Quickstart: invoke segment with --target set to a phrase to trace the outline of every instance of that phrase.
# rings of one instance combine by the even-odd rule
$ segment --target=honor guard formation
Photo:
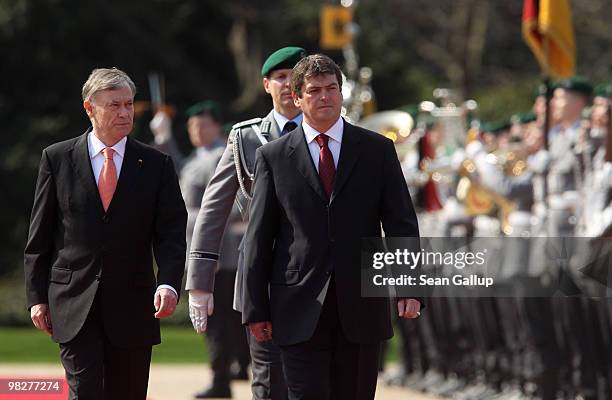
[[[494,271],[496,286],[508,295],[491,298],[440,296],[428,298],[426,310],[418,320],[397,321],[396,328],[400,338],[400,370],[383,375],[387,384],[411,388],[454,399],[612,399],[612,304],[607,294],[609,261],[603,261],[603,278],[597,284],[581,269],[612,233],[612,131],[611,114],[612,84],[593,87],[587,78],[574,77],[554,82],[548,89],[541,87],[534,96],[533,110],[510,116],[504,121],[488,122],[476,120],[477,103],[470,101],[461,104],[449,90],[437,90],[437,103],[427,101],[405,109],[413,119],[399,113],[365,117],[364,124],[394,139],[419,217],[421,237],[445,237],[457,248],[476,238],[499,238]],[[560,242],[565,242],[565,263],[551,263],[546,251]]]

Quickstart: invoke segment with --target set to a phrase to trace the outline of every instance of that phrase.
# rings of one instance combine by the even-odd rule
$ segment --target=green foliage
[[[476,92],[474,97],[478,100],[479,110],[479,117],[484,121],[497,121],[507,119],[514,114],[531,111],[535,98],[533,89],[538,83],[532,80],[528,80],[521,82],[510,82],[498,85],[494,91],[487,89],[482,89]]]

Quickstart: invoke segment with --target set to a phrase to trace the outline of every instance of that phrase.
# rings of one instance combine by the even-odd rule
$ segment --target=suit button
[[[109,219],[107,215],[105,215],[102,217],[102,221],[105,223],[107,223]]]
[[[96,276],[96,281],[100,281],[101,279],[101,275],[99,274],[97,275]]]

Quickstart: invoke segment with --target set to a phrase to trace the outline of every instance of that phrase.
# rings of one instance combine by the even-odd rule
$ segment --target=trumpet
[[[409,113],[402,111],[390,110],[375,113],[368,116],[359,121],[358,125],[370,130],[374,131],[390,139],[394,142],[400,161],[409,151],[414,150],[418,137],[415,141],[413,137],[414,120]]]
[[[497,151],[489,154],[490,157],[494,159],[494,163],[500,165],[506,176],[515,177],[523,175],[528,169],[527,156],[527,151],[521,148],[513,147],[511,148]]]
[[[480,183],[476,176],[477,167],[472,160],[467,159],[462,162],[459,171],[461,178],[457,186],[456,194],[456,198],[465,205],[465,209],[467,214],[472,216],[497,214],[501,224],[502,231],[507,235],[512,234],[512,227],[509,222],[509,214],[516,208],[516,204],[510,200],[491,189]]]

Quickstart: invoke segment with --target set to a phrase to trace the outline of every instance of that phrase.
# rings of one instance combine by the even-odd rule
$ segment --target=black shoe
[[[228,387],[220,387],[212,386],[201,391],[194,394],[194,398],[198,399],[217,398],[232,398],[231,389]]]

